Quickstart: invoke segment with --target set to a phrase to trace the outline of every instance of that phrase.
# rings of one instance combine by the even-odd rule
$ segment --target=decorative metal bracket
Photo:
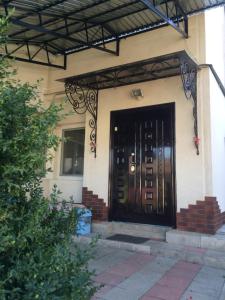
[[[90,146],[91,152],[95,153],[94,154],[94,157],[96,157],[96,149],[97,127],[97,118],[98,96],[98,90],[91,87],[86,84],[82,84],[82,81],[67,81],[69,82],[65,82],[65,92],[69,101],[71,104],[75,112],[79,114],[83,114],[87,112],[87,111],[90,113],[91,117],[89,121],[89,125],[91,129],[90,136]]]
[[[197,155],[199,155],[199,142],[200,140],[198,134],[198,124],[197,103],[197,69],[195,66],[191,65],[186,61],[182,59],[180,62],[180,66],[181,76],[182,81],[185,95],[187,99],[193,99],[193,108],[194,128],[194,144],[196,148]]]

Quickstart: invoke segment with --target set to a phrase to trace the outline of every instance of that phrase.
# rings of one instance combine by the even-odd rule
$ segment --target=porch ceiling
[[[185,37],[188,37],[188,16],[192,14],[197,13],[209,8],[225,4],[225,0],[192,0],[188,1],[184,0],[88,0],[84,1],[76,0],[43,0],[39,1],[31,0],[4,0],[0,2],[0,14],[3,15],[7,14],[10,8],[15,8],[15,13],[11,19],[12,25],[9,32],[9,42],[12,46],[5,50],[8,56],[14,55],[20,60],[38,63],[37,54],[41,52],[45,53],[46,61],[42,63],[50,66],[66,68],[66,55],[89,48],[93,48],[113,54],[119,55],[119,43],[120,39],[164,26],[169,25]],[[56,66],[51,63],[51,54],[56,55],[62,55],[65,59],[63,65]],[[107,43],[111,41],[115,41],[115,50],[107,48]],[[23,49],[23,56],[19,58],[19,54]]]
[[[184,62],[189,65],[190,69],[197,69],[198,65],[194,61],[185,51],[181,51],[169,54],[127,64],[117,66],[83,74],[66,78],[58,81],[64,81],[67,85],[71,84],[75,84],[81,87],[86,87],[98,90],[121,86],[164,78],[174,76],[181,75],[181,69],[180,67],[183,61]]]

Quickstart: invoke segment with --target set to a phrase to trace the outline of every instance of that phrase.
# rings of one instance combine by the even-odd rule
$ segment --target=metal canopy
[[[188,16],[192,14],[197,13],[209,8],[225,4],[225,0],[113,0],[43,0],[39,1],[31,0],[2,0],[0,3],[0,9],[1,15],[7,14],[10,8],[15,8],[15,13],[11,19],[12,25],[9,32],[9,45],[5,50],[5,54],[9,56],[13,55],[18,59],[35,63],[40,63],[49,66],[66,68],[66,55],[75,52],[91,48],[111,54],[119,55],[119,43],[120,39],[146,31],[152,30],[167,25],[171,26],[183,37],[188,38]],[[60,55],[64,58],[61,65],[54,65],[54,55]],[[108,47],[107,43],[114,41],[114,49]],[[43,55],[40,61],[40,54]]]
[[[87,73],[59,80],[65,82],[65,90],[67,97],[75,112],[82,114],[88,111],[90,115],[89,125],[91,129],[90,140],[91,151],[96,155],[97,120],[98,100],[98,91],[104,89],[122,86],[125,85],[148,81],[180,75],[181,77],[185,94],[188,99],[192,98],[193,102],[194,135],[194,142],[198,155],[199,153],[199,145],[197,115],[197,74],[198,66],[185,51],[181,51],[136,62],[131,63],[101,70]]]
[[[186,61],[192,69],[197,69],[197,65],[188,54],[184,51],[177,52],[145,60],[134,62],[127,64],[117,66],[83,74],[62,79],[58,80],[65,82],[66,86],[68,86],[75,83],[80,86],[94,89],[98,90],[116,87],[142,82],[179,75],[181,72],[180,68],[182,61]]]

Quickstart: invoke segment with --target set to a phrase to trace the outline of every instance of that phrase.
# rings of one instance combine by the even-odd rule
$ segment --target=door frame
[[[112,188],[113,180],[113,164],[114,150],[113,135],[114,133],[113,126],[115,119],[115,115],[118,113],[127,113],[147,111],[163,108],[165,109],[167,108],[171,110],[172,124],[173,129],[172,136],[173,153],[172,154],[172,187],[173,203],[171,204],[172,212],[171,216],[172,222],[171,226],[176,229],[176,211],[177,207],[176,186],[176,161],[175,132],[176,128],[175,111],[175,101],[170,103],[153,105],[148,106],[144,106],[139,108],[123,109],[110,112],[110,128],[109,159],[109,169],[108,192],[108,197],[109,213],[108,218],[109,216],[109,221],[113,221],[112,214],[112,196],[113,186]]]

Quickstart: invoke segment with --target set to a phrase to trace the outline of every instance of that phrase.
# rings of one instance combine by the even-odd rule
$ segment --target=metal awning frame
[[[75,112],[79,114],[90,113],[89,125],[91,129],[90,138],[90,148],[96,158],[97,125],[98,100],[99,90],[118,87],[130,84],[134,84],[140,82],[155,80],[180,75],[182,82],[185,95],[187,99],[192,99],[193,103],[194,136],[193,140],[196,150],[197,155],[199,155],[198,119],[197,106],[197,77],[198,65],[189,57],[185,51],[181,51],[172,54],[160,56],[155,58],[118,66],[102,70],[96,71],[67,78],[60,80],[65,82],[65,93]],[[138,68],[144,68],[144,66],[157,66],[158,77],[151,78],[150,70],[148,74],[148,79],[144,77],[139,78]],[[119,72],[133,71],[136,67],[137,70],[136,79],[126,83],[120,81]],[[175,66],[167,69],[165,74],[165,63],[167,63],[173,59]],[[110,82],[111,85],[104,86],[105,82],[101,80],[105,78],[106,82]],[[155,76],[155,69],[151,69]]]
[[[175,29],[184,38],[188,38],[188,16],[193,13],[200,12],[206,8],[196,8],[187,13],[184,8],[181,0],[132,0],[116,7],[110,8],[110,0],[100,0],[91,2],[81,8],[69,11],[62,14],[58,14],[58,6],[63,5],[68,5],[68,0],[57,0],[45,1],[43,5],[38,8],[34,0],[30,1],[29,6],[14,0],[2,0],[0,4],[0,9],[4,7],[5,15],[14,6],[19,13],[11,18],[11,22],[16,29],[9,37],[10,51],[6,47],[4,55],[23,61],[44,65],[51,67],[67,69],[67,55],[76,52],[91,48],[114,55],[119,55],[120,47],[120,39],[158,28],[168,25]],[[109,23],[134,15],[134,23],[135,21],[135,14],[148,10],[157,17],[157,21],[153,22],[147,21],[143,26],[138,25],[132,29],[125,29],[121,32],[116,31]],[[107,9],[107,19],[102,21],[105,11],[100,10],[90,17],[80,17],[80,14],[84,16],[86,11],[108,4]],[[59,39],[75,45],[65,48],[55,42]],[[62,56],[61,64],[54,64],[51,55],[58,55]],[[225,1],[217,1],[216,4],[213,3],[204,7],[214,7],[225,3]],[[60,20],[60,26],[53,29],[52,24]],[[98,38],[93,37],[92,29],[98,31]],[[113,42],[114,49],[107,47],[109,42]],[[45,54],[41,60],[37,57],[40,52]],[[84,32],[86,36],[79,37],[80,31]],[[72,29],[77,23],[80,29]],[[26,55],[21,56],[20,51],[22,50]],[[32,32],[31,36],[26,37],[26,34]],[[171,4],[174,8],[172,13],[170,8]],[[30,22],[30,16],[34,21]],[[44,39],[47,34],[48,38]],[[37,49],[33,50],[34,46]]]

